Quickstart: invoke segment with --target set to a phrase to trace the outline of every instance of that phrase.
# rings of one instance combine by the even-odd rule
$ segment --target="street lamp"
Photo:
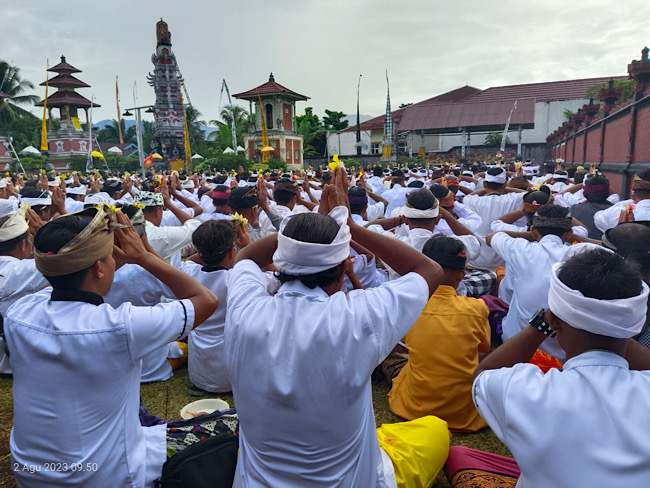
[[[357,155],[360,159],[362,152],[361,142],[360,121],[360,103],[359,101],[360,85],[362,74],[360,74],[358,82],[357,101],[357,116],[356,139],[356,143]]]

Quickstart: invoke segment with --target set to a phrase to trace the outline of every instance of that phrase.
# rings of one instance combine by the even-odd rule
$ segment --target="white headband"
[[[86,195],[86,188],[87,187],[79,185],[81,186],[71,187],[67,187],[66,190],[66,194],[79,195]]]
[[[195,184],[193,180],[189,179],[181,183],[183,189],[191,189],[195,188]]]
[[[278,237],[278,246],[273,257],[273,263],[279,271],[290,275],[299,276],[307,275],[321,272],[339,265],[349,256],[351,235],[347,224],[348,212],[347,207],[339,206],[330,211],[329,216],[333,218],[340,227],[338,232],[332,243],[328,244],[309,243],[296,240],[284,235],[283,232],[290,219],[297,215],[290,215],[281,222]]]
[[[553,178],[556,179],[568,179],[568,175],[566,174],[561,174],[555,173],[554,175],[553,173]]]
[[[59,177],[56,177],[52,180],[47,182],[49,187],[54,187],[59,186],[61,182],[61,178]]]
[[[472,176],[473,178],[474,174],[472,171],[471,171],[467,170],[462,172],[462,175],[467,176]]]
[[[416,219],[429,219],[436,218],[439,214],[439,206],[437,205],[433,208],[428,209],[424,210],[418,209],[405,205],[401,211],[401,215],[407,218]]]
[[[495,175],[491,175],[488,173],[486,173],[485,180],[486,182],[490,182],[502,184],[506,182],[507,177],[506,176],[506,171],[504,170],[499,173],[500,174]]]
[[[27,232],[29,228],[26,218],[26,212],[24,208],[20,208],[19,210],[10,216],[10,217],[0,229],[0,242],[6,242],[17,237],[21,236]]]
[[[49,195],[46,197],[38,198],[22,197],[21,195],[20,200],[19,198],[20,203],[25,203],[29,204],[33,206],[43,205],[44,206],[50,206],[52,203],[51,197]]]
[[[3,178],[4,179],[0,179],[0,189],[2,188],[6,188],[8,184],[7,180]]]
[[[548,297],[549,309],[558,317],[572,327],[584,330],[592,333],[615,338],[630,338],[641,332],[646,321],[647,302],[650,289],[643,282],[641,293],[634,297],[623,299],[603,300],[585,297],[581,292],[570,288],[560,281],[558,275],[563,263],[555,263],[552,268],[551,282]]]
[[[111,204],[111,198],[109,194],[105,192],[97,192],[99,193],[89,194],[85,197],[84,202],[86,204],[100,205],[105,204]]]

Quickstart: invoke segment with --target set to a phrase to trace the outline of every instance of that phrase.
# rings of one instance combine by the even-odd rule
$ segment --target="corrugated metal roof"
[[[397,128],[398,131],[430,130],[434,131],[457,132],[459,128],[478,130],[488,130],[504,127],[516,100],[501,100],[486,102],[466,102],[439,104],[420,104],[407,107]],[[512,115],[511,122],[511,127],[517,127],[530,128],[534,127],[534,120],[535,98],[522,98],[517,101],[517,106]]]
[[[629,78],[626,76],[605,77],[593,78],[537,83],[492,87],[475,94],[462,101],[471,102],[482,102],[509,99],[513,100],[520,98],[533,98],[538,102],[548,102],[553,101],[586,99],[588,90],[592,87],[599,84],[606,83],[611,79],[618,80],[624,80]]]

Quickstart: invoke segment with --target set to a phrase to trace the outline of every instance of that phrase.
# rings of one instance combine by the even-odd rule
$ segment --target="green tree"
[[[305,107],[305,114],[301,116],[296,116],[296,132],[302,135],[305,141],[308,141],[312,139],[318,130],[322,129],[323,127],[319,118],[317,115],[313,114],[313,107]]]
[[[29,81],[21,79],[19,68],[10,65],[4,61],[0,61],[0,91],[9,96],[0,98],[0,122],[5,123],[10,121],[20,116],[27,117],[35,117],[30,113],[19,106],[30,106],[39,101],[39,96],[26,94],[26,92],[35,88],[33,84]]]
[[[487,134],[485,138],[484,145],[491,147],[500,147],[502,140],[503,134],[498,132]],[[506,145],[511,144],[510,138],[506,136],[506,142],[505,140]]]
[[[620,98],[617,102],[617,106],[633,98],[634,92],[635,80],[614,80],[614,89],[622,88],[622,93]],[[596,100],[600,100],[600,89],[608,88],[609,84],[607,83],[602,83],[592,87],[587,90],[587,97],[592,98]]]
[[[564,117],[567,121],[570,121],[572,116],[574,115],[574,112],[569,109],[565,109],[563,113]]]
[[[119,143],[119,135],[118,120],[112,120],[110,124],[101,129],[93,128],[94,131],[97,130],[97,140],[103,142]],[[137,143],[136,130],[135,125],[131,125],[127,130],[125,120],[121,118],[120,123],[122,132],[122,136],[124,143]]]
[[[196,152],[200,146],[201,148],[201,144],[205,139],[205,134],[201,128],[201,125],[207,125],[204,120],[200,120],[201,114],[193,105],[188,105],[185,109],[187,128],[190,141],[191,151]]]
[[[325,109],[325,115],[322,120],[323,125],[325,129],[338,131],[346,128],[350,125],[348,120],[341,120],[348,115],[339,111],[332,111]]]
[[[230,105],[226,105],[220,112],[220,116],[221,120],[210,120],[208,124],[218,127],[224,125],[228,127],[230,133],[234,112],[235,127],[237,134],[237,143],[239,146],[243,146],[244,136],[249,130],[249,122],[251,121],[251,117],[248,111],[244,108],[233,104],[232,113]],[[218,133],[214,132],[209,135],[209,138],[216,138]],[[232,135],[230,135],[230,140],[227,145],[232,147]],[[222,135],[220,131],[219,136]]]

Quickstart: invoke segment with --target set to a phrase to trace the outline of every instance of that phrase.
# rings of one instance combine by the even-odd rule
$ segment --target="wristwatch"
[[[548,324],[544,321],[544,317],[545,309],[539,309],[529,320],[529,325],[535,328],[542,333],[548,337],[556,337],[556,332],[552,330]]]

